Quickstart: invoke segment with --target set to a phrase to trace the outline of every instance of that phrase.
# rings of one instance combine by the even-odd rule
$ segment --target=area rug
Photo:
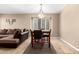
[[[44,44],[44,46],[40,47],[38,46],[37,48],[37,46],[32,48],[30,44],[30,48],[29,46],[28,48],[25,52],[24,50],[24,54],[56,54],[56,51],[52,45],[50,49],[48,46],[48,44]]]

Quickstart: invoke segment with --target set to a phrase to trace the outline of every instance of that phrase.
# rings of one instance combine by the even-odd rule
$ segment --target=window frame
[[[43,30],[47,30],[46,27],[46,20],[50,19],[49,20],[49,26],[48,24],[49,28],[48,30],[52,29],[51,28],[50,24],[51,22],[51,17],[44,17],[46,18],[41,19],[41,30],[43,25],[42,24],[42,20],[44,19],[45,21],[45,29]],[[36,18],[37,20],[37,24],[38,22],[38,20],[41,18],[35,17],[31,17],[31,29],[35,30],[34,29],[34,23],[33,19]]]

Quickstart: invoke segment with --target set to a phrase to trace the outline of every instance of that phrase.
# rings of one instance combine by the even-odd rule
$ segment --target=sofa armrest
[[[22,42],[28,38],[28,34],[29,32],[27,30],[26,32],[22,32],[21,35],[21,42]]]

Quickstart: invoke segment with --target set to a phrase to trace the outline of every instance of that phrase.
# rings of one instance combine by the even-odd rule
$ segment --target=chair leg
[[[33,38],[31,41],[31,45],[33,48]]]
[[[33,48],[33,41],[31,44]]]
[[[50,47],[50,37],[49,39],[49,49]]]
[[[49,44],[49,49],[50,47],[50,42]]]

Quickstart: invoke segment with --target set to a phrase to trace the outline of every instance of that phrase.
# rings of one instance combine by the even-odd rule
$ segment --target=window
[[[40,19],[37,17],[33,17],[32,20],[32,24],[31,22],[32,26],[32,29],[35,30],[40,29],[45,30],[49,30],[50,28],[49,21],[50,23],[50,18],[46,18]]]

